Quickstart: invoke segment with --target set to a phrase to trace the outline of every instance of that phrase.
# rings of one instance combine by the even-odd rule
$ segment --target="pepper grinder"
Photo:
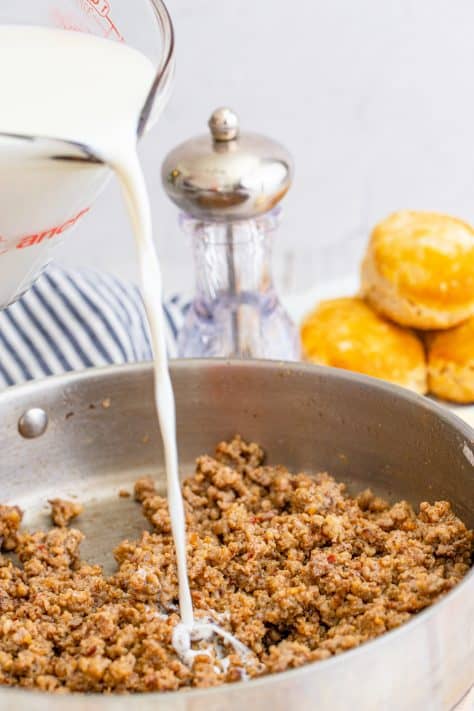
[[[257,134],[240,132],[238,116],[228,108],[220,108],[213,113],[209,122],[210,133],[184,142],[169,153],[164,162],[162,172],[163,183],[168,196],[182,211],[180,222],[185,232],[191,235],[196,269],[196,292],[178,339],[178,356],[187,358],[210,357],[262,358],[285,360],[299,360],[300,348],[298,332],[279,300],[273,284],[271,265],[272,237],[279,223],[280,211],[278,204],[290,187],[293,173],[292,159],[286,149],[271,139]]]

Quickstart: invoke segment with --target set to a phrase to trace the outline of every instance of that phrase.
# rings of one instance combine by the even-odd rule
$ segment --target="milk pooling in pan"
[[[0,113],[0,133],[53,138],[71,141],[87,146],[95,156],[112,168],[121,184],[134,231],[140,268],[144,299],[150,327],[155,363],[155,398],[164,447],[169,509],[177,560],[181,621],[173,637],[176,650],[185,661],[192,662],[191,640],[208,639],[217,633],[242,654],[247,649],[227,633],[207,621],[195,621],[187,573],[185,517],[179,478],[174,397],[168,368],[161,298],[161,272],[153,244],[150,204],[136,149],[138,120],[155,76],[154,67],[147,57],[126,45],[85,34],[48,28],[0,25],[0,94],[2,98],[2,109]]]

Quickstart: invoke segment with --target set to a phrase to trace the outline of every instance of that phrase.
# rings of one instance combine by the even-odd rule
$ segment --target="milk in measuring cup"
[[[15,300],[32,283],[49,260],[51,250],[87,213],[110,174],[103,164],[88,161],[88,147],[95,146],[105,156],[116,135],[127,132],[135,138],[138,119],[154,78],[154,66],[143,54],[123,44],[104,40],[91,35],[37,27],[2,25],[0,29],[0,93],[2,104],[0,115],[0,309]],[[61,143],[58,139],[83,143],[86,149]],[[36,137],[49,137],[56,140],[50,147]],[[67,160],[51,160],[54,155]]]
[[[7,303],[32,280],[47,258],[50,247],[86,215],[92,200],[103,185],[108,173],[106,165],[114,171],[120,181],[129,211],[135,237],[155,360],[155,398],[164,447],[169,507],[177,560],[181,621],[174,635],[176,649],[185,661],[192,661],[191,639],[208,639],[218,634],[243,654],[243,645],[211,623],[195,621],[187,573],[185,519],[179,479],[174,397],[168,370],[161,299],[161,274],[153,244],[150,206],[143,176],[136,153],[137,128],[139,116],[154,79],[154,67],[144,55],[128,46],[89,35],[48,28],[0,25],[0,95],[3,101],[0,116],[0,173],[2,180],[0,211],[0,306]],[[21,284],[15,293],[15,279]]]

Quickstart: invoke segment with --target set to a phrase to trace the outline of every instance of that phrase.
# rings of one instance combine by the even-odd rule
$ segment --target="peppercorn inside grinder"
[[[213,113],[209,122],[210,133],[187,141],[175,148],[165,159],[162,171],[164,187],[171,200],[182,210],[181,225],[192,238],[196,272],[196,292],[179,336],[178,353],[179,357],[229,357],[298,360],[300,352],[299,334],[280,302],[273,283],[271,268],[272,237],[279,223],[280,208],[278,204],[290,187],[293,170],[292,160],[285,148],[269,138],[251,133],[240,133],[238,117],[229,108],[220,108]]]

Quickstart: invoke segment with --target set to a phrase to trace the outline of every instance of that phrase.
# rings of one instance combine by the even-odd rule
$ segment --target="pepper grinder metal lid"
[[[237,115],[228,108],[218,108],[209,119],[210,133],[186,141],[170,152],[164,162],[162,172],[163,183],[168,196],[183,211],[182,224],[192,234],[196,268],[197,291],[179,336],[178,355],[182,357],[246,357],[294,360],[299,357],[299,341],[297,332],[279,301],[271,278],[271,235],[278,221],[278,210],[274,209],[287,192],[292,182],[293,166],[291,156],[285,148],[273,140],[261,135],[241,132]]]
[[[293,164],[291,156],[285,148],[275,141],[259,134],[241,132],[237,115],[230,108],[218,108],[212,115],[209,121],[210,134],[200,136],[182,143],[167,156],[163,166],[163,179],[165,190],[172,201],[185,212],[199,219],[214,221],[230,221],[252,219],[267,212],[280,202],[290,187],[293,174]]]

